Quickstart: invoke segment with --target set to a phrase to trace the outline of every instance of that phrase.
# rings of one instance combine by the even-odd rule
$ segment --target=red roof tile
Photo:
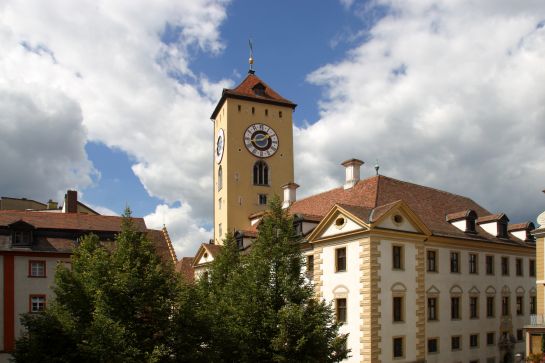
[[[188,282],[193,282],[194,280],[194,272],[193,263],[194,257],[183,257],[181,260],[177,261],[175,268],[176,271],[181,274],[182,277]]]
[[[122,217],[116,216],[110,216],[94,215],[75,213],[47,213],[32,211],[24,211],[0,210],[0,226],[7,226],[18,221],[23,221],[34,226],[36,229],[54,229],[105,232],[120,232]],[[143,232],[147,229],[143,218],[132,218],[137,230]]]
[[[477,234],[469,235],[459,230],[446,221],[446,216],[471,209],[481,216],[490,216],[490,212],[469,198],[432,188],[394,179],[384,176],[374,176],[357,182],[354,187],[347,189],[341,187],[305,198],[295,202],[289,209],[292,214],[299,213],[309,215],[325,216],[330,209],[336,204],[342,204],[345,209],[346,205],[367,209],[375,209],[369,217],[376,221],[378,215],[385,213],[390,208],[388,205],[400,200],[404,201],[418,216],[427,227],[436,235],[459,237],[464,238],[493,240],[499,242],[497,238],[488,234],[481,228],[477,228]],[[500,242],[505,243],[505,239]]]
[[[250,73],[247,76],[239,85],[232,89],[224,89],[221,98],[213,112],[210,119],[215,119],[217,114],[226,98],[230,97],[233,98],[246,99],[254,101],[286,106],[293,108],[297,105],[283,97],[270,87],[267,84],[254,74]]]

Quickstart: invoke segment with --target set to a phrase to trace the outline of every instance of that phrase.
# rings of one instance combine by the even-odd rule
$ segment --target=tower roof
[[[211,116],[211,119],[215,119],[226,98],[232,98],[283,106],[290,107],[293,109],[298,105],[283,97],[269,86],[257,76],[252,73],[248,73],[247,77],[237,86],[232,89],[223,89],[222,96]]]

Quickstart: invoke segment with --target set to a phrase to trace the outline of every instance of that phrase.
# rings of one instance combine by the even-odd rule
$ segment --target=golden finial
[[[250,38],[249,40],[250,55],[249,60],[249,73],[253,74],[255,71],[253,67],[254,62],[253,53],[253,46],[252,41]]]

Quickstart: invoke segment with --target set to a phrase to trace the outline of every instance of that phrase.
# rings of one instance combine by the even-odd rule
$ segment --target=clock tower
[[[214,126],[214,240],[216,244],[222,244],[226,233],[238,231],[251,233],[252,227],[250,215],[264,210],[269,200],[275,195],[282,196],[282,185],[294,182],[293,141],[293,131],[292,114],[296,105],[276,92],[257,76],[251,67],[248,76],[234,89],[224,89],[221,97],[211,116]]]

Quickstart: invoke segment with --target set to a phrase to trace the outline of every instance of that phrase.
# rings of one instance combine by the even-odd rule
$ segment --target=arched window
[[[218,183],[218,191],[222,189],[222,166],[220,165],[218,169],[218,177],[217,175]]]
[[[258,161],[254,164],[253,171],[253,181],[254,185],[268,185],[269,183],[269,169],[267,164],[263,161]]]

